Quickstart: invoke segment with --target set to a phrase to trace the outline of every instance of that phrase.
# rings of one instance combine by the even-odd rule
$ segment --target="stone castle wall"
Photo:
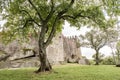
[[[39,64],[39,60],[37,56],[36,56],[32,50],[36,51],[38,54],[38,50],[37,41],[33,38],[31,38],[29,42],[29,43],[20,44],[19,45],[17,41],[14,41],[8,45],[6,47],[1,44],[0,47],[0,51],[5,50],[3,51],[7,53],[8,54],[10,54],[10,56],[4,60],[1,60],[0,63],[0,68],[19,67],[33,67],[41,65]],[[47,51],[47,56],[51,64],[62,64],[68,62],[74,62],[78,63],[81,58],[81,54],[80,47],[78,47],[78,42],[77,44],[78,40],[77,37],[71,38],[67,38],[60,34],[61,35],[57,35],[54,39],[53,37],[53,42],[49,45],[46,51]],[[23,49],[32,49],[30,50],[29,50],[25,53]],[[6,54],[2,54],[1,56],[0,54],[0,58],[5,56]],[[27,58],[28,56],[32,56],[28,58]]]
[[[65,54],[63,46],[64,41],[63,43],[63,37],[64,36],[60,35],[58,36],[57,36],[54,38],[52,43],[50,43],[52,44],[48,46],[47,50],[47,54],[49,61],[53,64],[59,64],[65,61],[64,57],[65,59]]]
[[[76,37],[68,38],[64,37],[63,40],[64,38],[63,45],[65,46],[63,46],[66,56],[67,63],[68,62],[76,62],[76,63],[81,59],[81,55],[80,46],[78,46],[79,44],[79,39]]]

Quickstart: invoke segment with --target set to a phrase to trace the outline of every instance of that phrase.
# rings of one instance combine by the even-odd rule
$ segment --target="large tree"
[[[99,50],[105,46],[107,42],[107,37],[105,33],[106,32],[101,31],[97,29],[98,30],[93,29],[95,30],[91,30],[91,31],[86,33],[84,36],[82,35],[79,37],[83,40],[81,44],[83,46],[89,47],[95,50],[96,51],[95,56],[95,63],[96,61],[95,65],[99,65],[100,60],[99,57],[100,53]]]
[[[117,55],[116,60],[117,58],[116,66],[119,67],[120,67],[120,41],[118,41],[116,47],[116,57]]]
[[[65,20],[66,20],[72,25],[79,27],[82,25],[88,24],[93,25],[100,25],[103,27],[105,27],[104,22],[105,20],[103,12],[103,5],[105,5],[108,7],[112,7],[107,5],[105,1],[107,0],[100,1],[92,0],[0,0],[2,15],[3,16],[2,18],[6,20],[6,24],[4,25],[3,32],[5,36],[8,36],[4,39],[10,40],[8,39],[16,39],[16,37],[22,38],[24,36],[25,38],[29,36],[28,35],[36,36],[38,40],[39,51],[39,55],[40,61],[41,64],[39,68],[36,72],[41,72],[53,70],[47,58],[46,49],[50,43],[51,43],[52,39],[58,31],[61,31],[63,25]]]

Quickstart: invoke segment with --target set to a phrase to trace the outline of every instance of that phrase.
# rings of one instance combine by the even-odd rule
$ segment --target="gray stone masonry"
[[[28,67],[35,67],[40,65],[39,60],[37,56],[38,52],[38,48],[37,44],[38,44],[36,39],[32,37],[30,37],[29,41],[26,43],[22,43],[22,44],[20,43],[16,40],[12,42],[6,46],[3,46],[3,44],[0,44],[0,51],[4,51],[6,53],[10,55],[9,57],[4,60],[1,60],[0,63],[0,68],[11,68]],[[68,38],[63,36],[62,34],[58,34],[55,38],[54,36],[53,42],[51,42],[51,43],[47,48],[46,53],[47,51],[47,56],[49,60],[52,65],[59,64],[64,64],[68,62],[71,63],[79,63],[80,58],[81,60],[81,55],[80,46],[78,46],[79,44],[78,45],[79,39],[76,37]],[[3,53],[3,54],[1,53],[0,55],[0,59],[3,56],[7,55]],[[34,56],[34,52],[35,50],[36,54]],[[28,56],[31,56],[29,59]]]

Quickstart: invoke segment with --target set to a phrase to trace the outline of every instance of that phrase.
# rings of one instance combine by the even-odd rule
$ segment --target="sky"
[[[66,20],[65,23],[63,26],[64,27],[62,31],[63,35],[66,36],[79,36],[80,34],[84,35],[87,31],[91,31],[86,27],[81,27],[78,31],[78,29],[74,27],[70,27],[70,25]]]
[[[84,35],[87,31],[89,31],[91,30],[86,27],[81,27],[80,30],[76,30],[78,29],[74,27],[70,27],[70,25],[66,20],[64,26],[64,27],[62,31],[62,33],[63,35],[68,37],[71,36],[79,36],[80,34]],[[95,54],[95,50],[91,49],[92,48],[81,47],[81,52],[82,56],[86,56],[88,59],[92,59],[92,55]],[[107,56],[111,55],[111,51],[112,52],[110,48],[111,47],[105,46],[101,49],[100,50],[100,51],[103,55],[104,53],[106,57]]]
[[[1,21],[0,22],[0,30],[1,32],[1,27],[3,27],[3,25],[5,22],[5,20]]]

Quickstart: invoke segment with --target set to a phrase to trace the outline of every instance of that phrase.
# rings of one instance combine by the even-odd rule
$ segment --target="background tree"
[[[54,37],[57,32],[61,31],[62,27],[62,25],[66,19],[71,25],[73,25],[79,27],[85,25],[85,24],[90,25],[101,25],[101,27],[105,27],[104,23],[105,19],[104,17],[102,8],[105,2],[102,2],[102,3],[98,1],[97,2],[93,0],[83,0],[85,1],[77,0],[68,0],[70,1],[62,0],[4,0],[6,1],[2,0],[0,2],[1,6],[2,16],[6,21],[6,23],[4,26],[3,32],[5,36],[1,39],[13,40],[17,38],[15,37],[19,37],[19,39],[26,38],[28,37],[28,35],[36,36],[38,40],[39,52],[40,64],[41,62],[40,68],[35,72],[39,72],[50,71],[52,68],[47,58],[46,50],[47,46],[51,43],[53,37]],[[107,6],[106,3],[105,5]]]
[[[100,28],[95,28],[94,24],[93,26],[94,30],[93,28],[90,32],[87,32],[85,36],[82,36],[81,34],[80,38],[81,40],[80,41],[81,45],[93,48],[96,52],[96,56],[95,54],[94,56],[96,62],[96,65],[98,65],[100,61],[99,62],[100,59],[99,58],[100,54],[99,56],[99,50],[106,45],[110,47],[111,48],[114,62],[115,64],[115,56],[113,50],[113,45],[111,44],[115,44],[117,42],[119,35],[118,30],[116,30],[116,25],[117,21],[116,18],[112,19],[110,18],[106,20],[106,24],[104,29],[103,27],[103,29],[99,27]]]
[[[119,38],[119,33],[117,29],[116,31],[116,27],[112,28],[111,26],[107,31],[106,29],[106,33],[108,38],[107,46],[109,46],[110,47],[112,52],[111,51],[114,63],[115,65],[116,63],[115,50],[116,47],[115,47],[117,43]],[[115,25],[114,23],[113,27]],[[116,23],[116,22],[115,21],[115,23]]]
[[[109,45],[113,42],[115,42],[118,38],[118,32],[115,30],[111,28],[105,30],[97,29],[91,30],[91,31],[86,33],[85,36],[80,36],[81,40],[82,38],[81,44],[84,46],[90,47],[96,51],[96,55],[93,57],[95,57],[96,65],[98,65],[100,61],[99,56],[99,50],[105,46],[105,45]]]
[[[117,61],[116,66],[119,67],[120,67],[120,42],[119,40],[116,46],[116,57]]]
[[[112,56],[108,56],[102,59],[104,60],[101,62],[101,64],[106,65],[115,65],[115,64],[114,60]]]
[[[95,56],[95,63],[96,61],[95,65],[99,65],[100,60],[99,57],[99,50],[106,45],[107,41],[107,37],[105,33],[106,32],[101,31],[97,29],[95,30],[96,29],[92,30],[91,31],[86,33],[85,36],[83,36],[79,37],[84,39],[82,40],[84,40],[82,44],[83,44],[83,46],[89,47],[95,50],[96,51]]]

